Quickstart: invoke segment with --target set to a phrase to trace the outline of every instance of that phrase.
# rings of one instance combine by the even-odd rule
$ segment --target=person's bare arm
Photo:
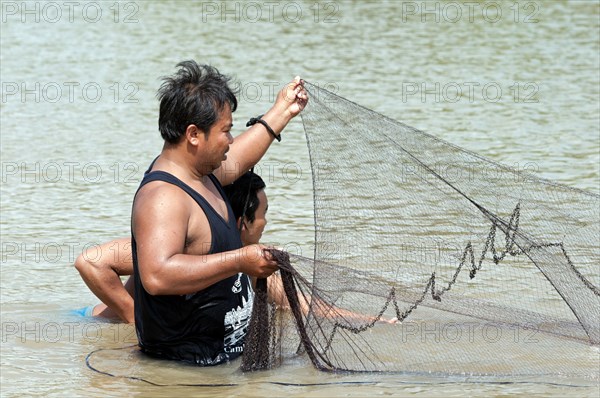
[[[235,138],[233,143],[230,147],[227,158],[214,173],[222,185],[227,185],[231,183],[257,163],[265,153],[274,139],[262,124],[257,123]],[[305,90],[301,79],[297,77],[279,92],[274,105],[262,118],[274,131],[278,136],[291,119],[303,110],[308,100],[308,96]]]
[[[75,265],[85,283],[96,296],[106,305],[109,309],[95,308],[95,315],[106,317],[117,317],[129,323],[134,322],[134,308],[132,283],[130,283],[130,291],[124,286],[120,279],[120,275],[131,275],[133,271],[131,244],[130,238],[120,238],[88,249],[78,256]]]
[[[121,317],[112,309],[104,303],[100,303],[93,307],[93,316],[96,316],[106,318],[117,319]],[[133,299],[134,293],[134,277],[130,276],[127,280],[124,285],[125,290],[130,294]],[[120,318],[127,323],[134,323],[134,311],[132,306],[131,311],[127,311],[128,317],[127,319]],[[131,321],[128,321],[129,317],[130,317]]]
[[[170,184],[154,182],[146,185],[139,191],[136,197],[133,210],[133,232],[136,240],[138,264],[141,281],[146,291],[152,295],[179,295],[193,293],[204,289],[217,282],[241,272],[258,277],[266,277],[277,269],[277,263],[266,253],[261,245],[252,245],[236,250],[215,254],[185,254],[185,244],[188,237],[188,228],[192,212],[191,207],[196,205],[184,191]],[[206,228],[210,228],[206,220]]]

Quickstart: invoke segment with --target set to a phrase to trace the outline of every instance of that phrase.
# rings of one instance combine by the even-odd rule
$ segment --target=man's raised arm
[[[238,177],[256,164],[263,156],[275,138],[262,124],[256,123],[235,139],[229,150],[227,159],[222,164],[214,173],[222,185],[227,185],[235,181]],[[303,86],[304,82],[297,76],[293,81],[286,85],[278,94],[275,103],[268,112],[263,115],[261,119],[267,123],[276,135],[280,134],[289,121],[300,113],[307,104],[308,96]]]

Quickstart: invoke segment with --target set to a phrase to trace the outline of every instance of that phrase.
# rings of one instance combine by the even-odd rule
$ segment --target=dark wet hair
[[[216,68],[208,65],[200,65],[192,60],[177,63],[178,70],[174,76],[163,77],[163,82],[156,95],[160,101],[159,122],[158,120],[159,130],[164,140],[170,143],[177,143],[185,133],[187,126],[194,124],[206,134],[217,120],[220,112],[226,104],[230,105],[232,113],[237,109],[237,101],[234,91],[227,85],[231,79],[227,76],[220,74]]]
[[[229,200],[236,220],[243,216],[250,222],[255,221],[255,213],[259,205],[259,200],[257,195],[258,191],[264,189],[266,185],[260,176],[251,171],[248,171],[236,180],[233,184],[223,187],[224,190]]]

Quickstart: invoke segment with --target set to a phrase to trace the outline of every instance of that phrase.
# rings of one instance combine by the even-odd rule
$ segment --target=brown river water
[[[155,96],[161,76],[173,73],[176,62],[190,58],[213,65],[236,78],[241,100],[234,118],[234,135],[242,131],[248,119],[267,110],[280,87],[297,75],[378,112],[494,160],[573,187],[600,193],[600,4],[596,1],[361,2],[321,0],[264,2],[121,1],[43,2],[2,1],[1,30],[1,248],[1,396],[328,396],[501,396],[526,394],[530,396],[598,396],[598,385],[568,379],[521,383],[470,382],[468,378],[403,375],[338,375],[319,372],[301,357],[278,369],[258,374],[241,374],[236,363],[208,370],[146,359],[129,346],[136,343],[133,327],[76,316],[71,311],[97,302],[71,264],[84,247],[128,235],[131,200],[144,171],[163,146],[157,127],[158,106]],[[269,187],[269,222],[263,240],[309,256],[314,235],[310,164],[300,117],[287,127],[282,142],[274,144],[257,168]],[[95,353],[92,365],[119,377],[94,372],[86,366],[85,357],[96,349],[113,349]],[[171,386],[157,386],[127,377],[134,376]],[[590,347],[590,356],[600,356],[598,348]],[[205,384],[214,386],[176,386],[172,384]]]

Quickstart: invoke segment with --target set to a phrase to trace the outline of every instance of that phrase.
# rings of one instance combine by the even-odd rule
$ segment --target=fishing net
[[[600,379],[600,244],[600,196],[555,183],[510,168],[381,115],[309,83],[305,83],[311,99],[302,116],[310,156],[314,197],[315,246],[313,259],[273,251],[281,266],[279,273],[291,311],[267,301],[265,282],[259,285],[242,364],[242,370],[269,369],[297,353],[307,355],[317,369],[336,371],[401,372],[435,375],[579,376],[596,380]]]

